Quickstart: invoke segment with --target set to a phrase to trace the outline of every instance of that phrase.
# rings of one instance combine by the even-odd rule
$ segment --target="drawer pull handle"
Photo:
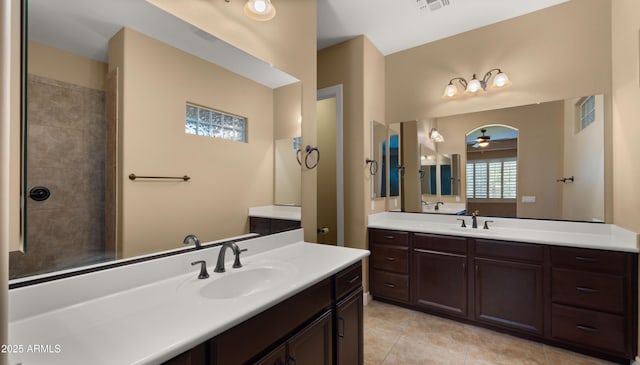
[[[396,286],[394,284],[386,283],[383,285],[389,288],[395,288]]]
[[[359,279],[360,279],[360,276],[358,276],[360,275],[356,276],[348,281],[349,284],[353,284],[355,282]]]
[[[393,240],[395,237],[391,235],[385,235],[384,238],[386,239]]]
[[[592,293],[596,293],[599,291],[596,289],[585,287],[576,287],[576,290],[580,292]]]
[[[583,331],[592,333],[597,332],[597,328],[592,327],[583,325],[577,325],[576,327],[581,330]]]
[[[597,262],[597,259],[589,257],[580,256],[576,256],[575,258],[577,261],[590,262]]]
[[[386,260],[389,261],[394,261],[397,259],[393,257],[386,257]]]

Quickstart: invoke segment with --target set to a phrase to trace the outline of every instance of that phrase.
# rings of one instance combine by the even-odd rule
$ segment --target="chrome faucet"
[[[235,242],[231,242],[227,242],[222,245],[220,249],[218,257],[216,266],[213,272],[220,273],[225,272],[225,265],[224,267],[225,259],[225,253],[227,248],[231,248],[233,251],[235,256],[235,260],[232,268],[239,268],[243,266],[240,262],[240,253],[248,250],[246,249],[240,249]]]
[[[192,241],[194,242],[196,249],[200,249],[201,247],[201,243],[197,236],[194,234],[190,234],[186,236],[183,241],[183,244],[187,245]]]
[[[439,210],[439,206],[442,205],[443,205],[445,204],[441,201],[439,201],[435,203],[434,211],[435,209],[436,211]]]

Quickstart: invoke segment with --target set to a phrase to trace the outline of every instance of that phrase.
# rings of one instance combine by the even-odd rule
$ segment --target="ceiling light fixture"
[[[442,134],[439,132],[438,132],[436,128],[432,128],[429,133],[429,137],[432,141],[437,142],[444,142],[444,138]]]
[[[274,18],[276,13],[275,7],[272,5],[271,0],[247,0],[244,6],[244,11],[245,15],[251,19],[259,21],[266,21],[270,20]]]
[[[494,68],[485,73],[484,77],[480,81],[474,73],[470,82],[463,78],[459,77],[452,78],[445,88],[442,98],[445,99],[450,99],[455,98],[461,95],[460,91],[454,83],[455,80],[464,88],[464,95],[476,95],[486,92],[488,83],[493,75],[493,82],[491,85],[491,89],[498,89],[505,88],[511,85],[511,82],[506,74],[499,68]]]
[[[476,141],[479,147],[485,147],[489,145],[489,142],[491,137],[487,135],[485,135],[486,129],[482,128],[481,131],[482,135],[477,138]]]

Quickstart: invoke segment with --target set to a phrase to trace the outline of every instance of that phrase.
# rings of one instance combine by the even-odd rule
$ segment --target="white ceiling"
[[[85,57],[106,62],[109,39],[124,26],[135,30],[232,71],[274,89],[299,80],[185,22],[142,0],[28,0],[28,29],[29,39]]]
[[[124,26],[136,30],[274,89],[299,80],[196,28],[142,0],[29,0],[29,12],[28,19],[30,39],[86,57],[106,62],[108,40]],[[406,0],[318,0],[318,49],[323,48],[363,34],[385,55],[443,38],[560,3],[567,0]],[[433,11],[428,6],[439,3],[440,9]],[[419,10],[419,4],[426,5],[425,10]]]
[[[564,2],[569,0],[528,0],[524,1],[508,0],[318,0],[318,50],[352,38],[359,35],[365,35],[382,53],[386,55],[502,21]],[[440,7],[436,10],[430,10],[430,6]]]

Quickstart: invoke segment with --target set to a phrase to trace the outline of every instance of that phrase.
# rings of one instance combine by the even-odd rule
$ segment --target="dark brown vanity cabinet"
[[[373,296],[404,303],[409,303],[409,234],[405,232],[386,230],[369,230],[369,248],[371,252],[370,263],[370,290]]]
[[[474,319],[478,321],[492,324],[497,326],[539,335],[543,335],[543,247],[537,245],[499,241],[475,240],[474,275]]]
[[[282,365],[309,364],[328,365],[332,364],[332,327],[331,312],[327,312],[319,318],[301,330],[287,341],[268,354],[254,362],[255,365]]]
[[[637,315],[638,255],[633,253],[449,236],[443,235],[370,229],[370,287],[373,298],[481,325],[595,355],[616,360],[633,358],[637,351]],[[400,283],[410,283],[407,292]]]
[[[634,289],[637,276],[636,255],[619,252],[563,247],[552,247],[550,251],[551,261],[551,338],[600,350],[615,355],[623,354],[628,358],[635,355],[635,348],[637,333],[637,293]]]
[[[411,280],[412,284],[412,305],[456,316],[467,317],[468,283],[467,277],[468,257],[467,241],[465,238],[449,237],[415,233],[412,254],[412,260],[413,272]]]
[[[202,344],[170,360],[164,364],[179,365],[221,365],[250,364],[273,365],[328,365],[332,364],[359,365],[363,364],[363,308],[362,285],[362,263],[358,262],[232,328]]]
[[[271,234],[299,228],[301,227],[301,222],[298,220],[292,220],[272,218],[258,217],[250,217],[250,233],[256,233],[262,235]]]

